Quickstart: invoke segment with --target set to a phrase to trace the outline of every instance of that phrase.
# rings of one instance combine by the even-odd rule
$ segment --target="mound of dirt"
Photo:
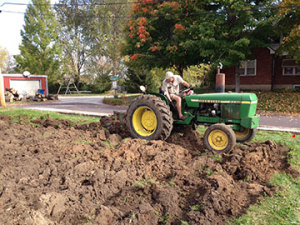
[[[226,220],[240,215],[252,204],[268,195],[272,195],[275,189],[266,183],[275,172],[291,171],[287,162],[287,148],[271,142],[248,144],[237,146],[232,152],[217,156],[205,151],[200,137],[194,132],[188,130],[173,134],[167,141],[148,141],[130,138],[124,124],[119,121],[103,118],[100,123],[71,127],[68,122],[46,118],[34,121],[42,126],[35,128],[30,125],[15,124],[9,123],[7,117],[0,120],[0,209],[1,223],[6,224],[108,224],[181,224],[182,219],[190,224],[224,224]]]

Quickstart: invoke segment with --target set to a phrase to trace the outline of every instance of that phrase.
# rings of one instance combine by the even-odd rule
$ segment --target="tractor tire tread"
[[[130,132],[133,137],[140,138],[134,130],[131,122],[132,116],[136,108],[143,105],[150,107],[150,108],[158,113],[160,117],[159,121],[161,121],[161,124],[158,124],[158,129],[154,134],[149,137],[149,139],[158,139],[163,140],[167,139],[170,135],[173,128],[173,122],[172,113],[170,110],[169,106],[160,98],[154,95],[150,95],[146,94],[147,95],[142,95],[136,98],[129,106],[127,112],[126,120],[126,124],[129,129]],[[148,136],[147,138],[144,139],[148,139]]]

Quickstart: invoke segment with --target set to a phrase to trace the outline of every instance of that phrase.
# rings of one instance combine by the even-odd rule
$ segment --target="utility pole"
[[[0,106],[2,107],[6,107],[5,99],[4,94],[4,83],[2,74],[1,69],[0,67]]]

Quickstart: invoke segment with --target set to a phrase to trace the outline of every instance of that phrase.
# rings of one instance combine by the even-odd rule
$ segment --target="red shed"
[[[34,95],[37,91],[39,89],[43,89],[45,95],[48,95],[48,79],[46,75],[33,75],[25,76],[21,74],[2,74],[4,82],[4,90],[7,88],[13,88],[19,92],[21,94],[25,96]]]

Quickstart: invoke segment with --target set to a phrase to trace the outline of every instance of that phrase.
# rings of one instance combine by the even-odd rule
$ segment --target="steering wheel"
[[[187,94],[184,96],[189,96],[190,94],[188,93],[194,89],[190,87],[184,90],[180,91],[180,94],[185,94],[183,93]]]

